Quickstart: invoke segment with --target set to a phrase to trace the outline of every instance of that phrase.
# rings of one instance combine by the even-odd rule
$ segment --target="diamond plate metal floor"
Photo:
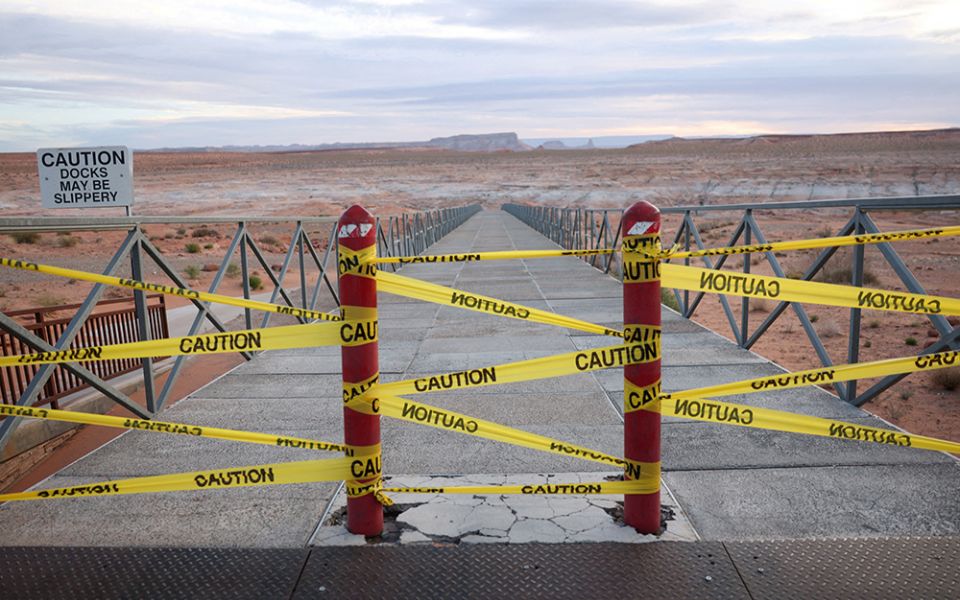
[[[374,545],[363,547],[296,549],[93,548],[0,547],[0,594],[6,598],[28,599],[37,598],[380,598],[733,598],[766,599],[795,598],[960,598],[960,536],[825,540],[794,540],[751,542],[668,542],[639,545],[608,543],[568,545],[542,544],[435,546]]]
[[[258,599],[291,597],[310,551],[305,549],[126,548],[62,547],[10,547],[0,549],[0,597],[23,599],[126,599],[139,598],[162,599],[200,598],[211,599]]]

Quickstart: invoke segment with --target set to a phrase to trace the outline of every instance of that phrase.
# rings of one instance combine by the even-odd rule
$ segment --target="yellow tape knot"
[[[361,483],[354,480],[346,482],[346,486],[348,497],[354,498],[364,496],[368,494],[373,494],[376,500],[383,506],[392,506],[394,502],[383,490],[383,483],[382,478],[378,477],[375,481],[367,483]]]
[[[625,250],[628,253],[638,254],[647,259],[662,260],[669,260],[676,254],[680,252],[680,246],[678,243],[667,249],[663,248],[655,249],[647,249]]]

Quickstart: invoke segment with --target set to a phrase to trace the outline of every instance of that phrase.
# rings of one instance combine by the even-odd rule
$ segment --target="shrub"
[[[949,391],[953,391],[960,387],[960,367],[951,367],[953,368],[940,369],[933,371],[932,378],[935,383],[944,389]]]
[[[230,262],[227,268],[225,273],[228,278],[238,278],[241,274],[241,270],[239,266],[234,262]]]
[[[771,309],[770,303],[767,299],[761,298],[751,298],[749,305],[749,312],[765,313],[769,313]]]
[[[205,244],[204,244],[203,248],[208,250],[213,248],[214,246],[213,244],[209,243]]]
[[[195,254],[200,252],[200,246],[195,243],[188,243],[184,246],[187,253]]]
[[[52,293],[44,292],[35,297],[36,304],[44,307],[48,307],[66,304],[66,300]]]
[[[838,325],[834,322],[830,320],[824,320],[819,327],[818,331],[821,336],[829,338],[834,337],[840,335],[841,331]]]
[[[661,303],[671,309],[677,312],[681,312],[680,306],[672,290],[668,289],[661,289]]]
[[[913,337],[907,337],[905,340],[905,344],[909,346],[916,346],[918,343],[917,339]]]
[[[276,245],[280,242],[276,238],[270,235],[265,235],[260,238],[260,242],[265,245]]]
[[[41,237],[39,233],[33,232],[15,232],[8,235],[18,244],[35,244]]]
[[[913,393],[912,390],[906,388],[900,391],[900,398],[903,400],[908,400],[912,397]]]
[[[818,281],[829,283],[849,285],[852,279],[852,269],[848,266],[834,266],[828,265],[814,278]],[[878,283],[878,279],[875,273],[865,267],[863,273],[863,283],[867,285],[874,285]]]
[[[259,276],[255,275],[251,275],[248,280],[249,284],[251,290],[258,290],[262,288],[262,280]]]
[[[852,258],[852,254],[848,248],[835,253],[819,273],[815,276],[815,280],[820,282],[849,285],[852,279],[852,269],[851,264]],[[878,277],[864,263],[862,276],[864,285],[873,285],[878,283]]]
[[[876,329],[880,327],[880,321],[878,320],[872,320],[868,323],[867,327],[870,329]]]
[[[68,236],[64,237],[59,235],[56,239],[56,244],[58,247],[65,248],[73,247],[80,241],[78,237]]]
[[[188,279],[195,280],[199,278],[200,274],[200,268],[194,265],[190,265],[185,268],[185,273]]]
[[[174,233],[172,232],[168,232],[163,235],[164,239],[170,239],[174,238]]]
[[[215,230],[211,228],[205,227],[201,227],[192,231],[191,235],[193,238],[210,237],[219,237],[219,233]]]
[[[186,234],[186,229],[184,228],[178,228],[176,231],[177,235],[182,236]]]
[[[819,320],[819,316],[817,315],[811,315],[810,314],[809,319],[811,323],[815,323]]]
[[[872,341],[870,340],[865,340],[863,346],[864,344],[864,348],[868,348],[872,347]]]

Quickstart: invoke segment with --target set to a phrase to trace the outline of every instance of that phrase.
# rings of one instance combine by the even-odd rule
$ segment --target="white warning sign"
[[[355,224],[346,224],[341,226],[338,234],[338,238],[350,238],[365,237],[373,227],[373,224],[365,223],[360,223],[359,227]]]
[[[132,154],[128,148],[121,146],[107,147],[39,149],[37,153],[38,167],[43,208],[77,208],[133,206]]]
[[[651,222],[637,221],[629,230],[626,235],[642,235],[646,233],[653,227],[655,223]]]

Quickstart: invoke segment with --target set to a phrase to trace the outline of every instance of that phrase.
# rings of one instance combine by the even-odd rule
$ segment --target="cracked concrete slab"
[[[398,509],[393,532],[381,539],[369,539],[368,543],[416,544],[423,543],[465,544],[482,543],[561,543],[604,542],[643,543],[661,540],[680,541],[695,541],[699,538],[670,493],[664,489],[662,502],[669,517],[666,530],[661,536],[643,535],[623,524],[619,516],[623,499],[613,496],[561,495],[481,495],[388,493]],[[579,483],[602,480],[615,473],[553,473],[549,474],[517,473],[511,475],[493,474],[476,474],[444,477],[390,476],[384,485],[421,488],[481,485],[504,485],[558,483]],[[319,528],[312,542],[314,546],[335,545],[355,542],[344,529],[342,512],[346,501],[342,493],[333,500],[331,518]]]

